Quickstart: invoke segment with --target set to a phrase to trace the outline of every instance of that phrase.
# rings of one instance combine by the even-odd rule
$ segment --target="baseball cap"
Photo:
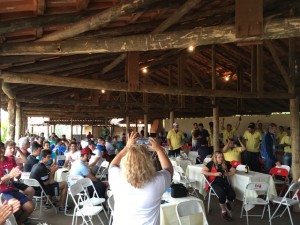
[[[253,124],[249,124],[248,127],[248,128],[253,129],[255,129],[255,126]]]
[[[175,123],[174,121],[173,126],[179,126],[179,125],[176,121]]]
[[[86,147],[82,149],[81,152],[82,155],[87,154],[95,155],[91,150],[90,148]]]

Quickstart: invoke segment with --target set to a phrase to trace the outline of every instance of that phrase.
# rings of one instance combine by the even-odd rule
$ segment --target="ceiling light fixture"
[[[148,71],[147,67],[144,67],[142,70],[142,71],[144,74],[148,73]]]
[[[103,94],[106,92],[103,88],[101,91],[102,95]]]
[[[191,45],[191,46],[188,47],[188,51],[191,52],[193,52],[195,48],[195,47]]]

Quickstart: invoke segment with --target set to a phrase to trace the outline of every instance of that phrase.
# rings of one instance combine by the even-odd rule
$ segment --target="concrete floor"
[[[210,209],[210,213],[206,216],[210,225],[222,225],[229,224],[235,225],[242,224],[246,225],[246,217],[240,218],[241,206],[241,202],[237,200],[235,203],[233,210],[233,221],[228,222],[221,218],[220,209],[216,197],[212,197]],[[72,216],[65,216],[64,213],[59,213],[55,214],[52,208],[51,209],[43,210],[41,222],[46,222],[50,225],[71,225],[72,221]],[[264,217],[261,221],[260,217],[249,217],[249,225],[269,225],[268,218],[268,212],[266,212]],[[287,211],[282,218],[276,218],[272,221],[272,225],[291,225],[290,221]],[[293,222],[294,220],[294,225],[300,225],[300,213],[296,213],[292,212]],[[261,207],[258,206],[250,211],[250,214],[254,214],[261,213],[263,208]],[[105,216],[103,212],[100,213],[101,218],[104,222],[105,225],[107,225],[108,221]],[[95,225],[101,225],[97,217],[94,217],[93,221]],[[39,222],[35,220],[30,220],[30,225],[35,225]],[[275,205],[271,205],[271,212],[274,212],[275,208]],[[38,216],[38,211],[35,211],[32,216],[33,217]],[[130,222],[126,223],[123,225],[130,225]],[[207,202],[205,201],[205,207],[207,206]],[[80,219],[78,223],[79,225],[81,220]]]

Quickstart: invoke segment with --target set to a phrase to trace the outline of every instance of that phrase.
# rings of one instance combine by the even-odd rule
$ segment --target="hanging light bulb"
[[[147,67],[144,67],[142,70],[142,71],[144,74],[148,73],[148,71]]]
[[[229,81],[230,79],[229,75],[228,77],[227,75],[225,78],[225,81]]]
[[[103,88],[101,91],[102,95],[103,94],[106,92]]]
[[[193,52],[195,48],[194,46],[190,45],[188,48],[189,53],[190,52]]]

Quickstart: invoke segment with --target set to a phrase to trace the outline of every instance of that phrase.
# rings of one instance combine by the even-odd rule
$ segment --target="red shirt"
[[[10,173],[10,172],[13,168],[17,167],[17,165],[13,157],[5,157],[5,159],[2,163],[0,160],[0,177],[2,177]],[[9,179],[11,180],[4,181],[1,183],[0,188],[0,192],[8,191],[10,190],[14,190],[14,181],[13,179]]]

